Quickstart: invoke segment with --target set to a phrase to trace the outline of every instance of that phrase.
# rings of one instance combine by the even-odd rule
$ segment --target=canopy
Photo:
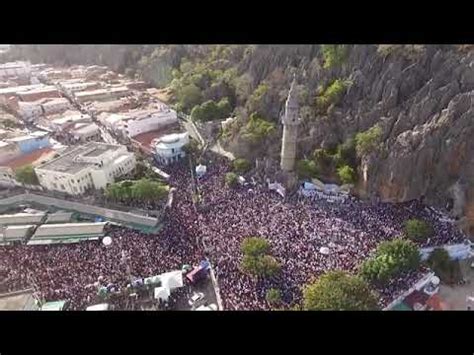
[[[86,310],[87,311],[107,311],[109,309],[109,305],[106,303],[102,303],[104,304],[99,304],[87,307]]]
[[[321,247],[319,251],[321,254],[328,255],[330,252],[329,248],[327,247]]]
[[[42,311],[59,311],[63,310],[66,303],[66,301],[62,300],[63,301],[59,301],[49,302],[45,303],[41,308]]]
[[[160,275],[156,275],[144,279],[144,284],[146,285],[159,284],[161,282],[161,278]]]
[[[104,237],[102,241],[105,246],[110,246],[108,245],[112,244],[112,238],[108,236],[107,236],[105,237]]]
[[[205,165],[201,165],[201,164],[197,166],[195,170],[197,175],[200,176],[204,175],[207,171],[207,167]]]
[[[246,181],[246,179],[244,177],[240,176],[238,177],[238,181],[242,186]]]
[[[154,289],[154,298],[158,300],[160,299],[164,301],[167,301],[170,295],[170,291],[168,288],[164,287],[158,287]]]
[[[178,271],[174,271],[166,273],[160,275],[162,286],[172,290],[172,289],[179,288],[184,286],[182,274],[182,270],[176,270]]]

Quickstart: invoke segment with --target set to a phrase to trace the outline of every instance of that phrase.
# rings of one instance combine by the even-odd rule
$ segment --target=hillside
[[[232,112],[238,120],[221,135],[224,145],[238,155],[253,159],[260,157],[278,158],[281,130],[278,122],[292,75],[296,74],[303,122],[299,150],[300,158],[315,162],[315,169],[311,174],[327,179],[337,179],[336,167],[351,165],[358,174],[357,186],[361,195],[372,197],[378,196],[384,201],[404,201],[424,197],[428,203],[449,208],[474,234],[474,126],[473,122],[474,72],[474,53],[471,46],[425,45],[354,45],[342,46],[296,45],[230,45],[114,46],[13,46],[8,59],[28,58],[33,61],[67,65],[80,64],[101,64],[130,75],[139,77],[160,88],[170,87],[172,99],[179,109],[202,121],[225,118]]]

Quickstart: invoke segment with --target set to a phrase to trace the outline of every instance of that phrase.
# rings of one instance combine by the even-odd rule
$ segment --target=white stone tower
[[[296,83],[296,77],[294,76],[285,106],[285,111],[282,120],[284,127],[283,131],[282,144],[280,167],[284,172],[292,172],[294,171],[296,155],[298,131],[298,127],[300,123],[299,110],[299,105],[294,88]]]

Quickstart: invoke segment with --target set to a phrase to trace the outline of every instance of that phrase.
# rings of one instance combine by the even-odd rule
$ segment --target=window
[[[62,190],[65,190],[65,187],[62,183],[60,186]]]

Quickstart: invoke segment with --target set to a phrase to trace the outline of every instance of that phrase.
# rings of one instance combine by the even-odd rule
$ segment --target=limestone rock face
[[[448,202],[452,205],[451,213],[462,220],[464,226],[474,233],[474,52],[461,53],[453,47],[427,46],[409,59],[399,52],[383,56],[370,46],[363,46],[355,52],[366,51],[367,55],[363,56],[352,51],[342,76],[349,75],[352,85],[338,106],[338,112],[314,124],[312,132],[318,145],[325,145],[328,140],[338,140],[342,141],[356,132],[366,130],[378,122],[382,126],[384,140],[379,150],[369,157],[364,157],[360,173],[363,178],[358,187],[365,196],[378,196],[385,201],[403,201],[423,197],[431,204],[445,207]]]

